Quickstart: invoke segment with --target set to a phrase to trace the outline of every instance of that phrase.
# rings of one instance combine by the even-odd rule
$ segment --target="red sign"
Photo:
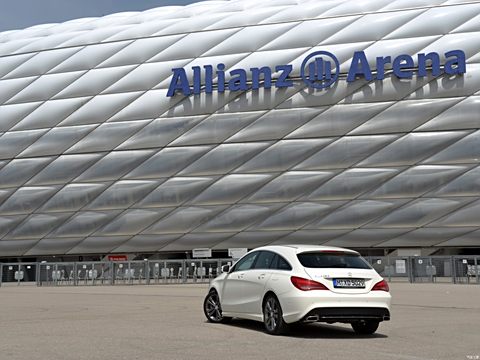
[[[111,261],[126,261],[128,260],[127,255],[108,255],[108,260]]]

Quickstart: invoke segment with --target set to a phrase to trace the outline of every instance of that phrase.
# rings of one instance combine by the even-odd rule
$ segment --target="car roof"
[[[289,249],[294,251],[296,253],[315,251],[341,251],[350,252],[358,254],[357,251],[345,248],[329,246],[314,245],[292,244],[291,245],[285,244],[287,245],[269,245],[260,247],[253,250],[266,250],[279,251],[281,252]]]

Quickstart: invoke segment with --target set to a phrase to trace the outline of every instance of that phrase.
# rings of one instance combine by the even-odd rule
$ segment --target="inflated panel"
[[[475,1],[417,0],[235,0],[198,2],[187,6],[171,6],[40,26],[0,33],[0,257],[125,252],[185,251],[197,247],[227,248],[292,243],[324,244],[351,247],[479,246],[480,72],[480,5]],[[324,90],[309,88],[301,78],[301,63],[314,51],[328,51],[338,58],[339,80]],[[450,50],[464,50],[467,68],[464,75],[431,74],[419,77],[419,53],[437,52],[443,67]],[[384,59],[384,79],[345,81],[355,52],[363,50],[375,77],[377,57]],[[201,69],[199,94],[167,96],[174,68],[183,68],[192,88],[196,65]],[[245,90],[234,69],[245,69],[247,89],[253,85],[252,68],[272,67],[272,83],[260,76],[257,90]],[[392,67],[394,56],[412,55],[413,78],[399,78]],[[224,64],[225,83],[232,79],[239,89],[219,90],[218,64]],[[292,65],[288,87],[281,87],[279,65]],[[212,65],[212,93],[208,92],[204,65]]]

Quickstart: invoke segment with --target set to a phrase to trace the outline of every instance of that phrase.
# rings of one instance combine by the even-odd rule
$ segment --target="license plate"
[[[364,279],[335,279],[333,280],[334,288],[365,288],[365,283]]]

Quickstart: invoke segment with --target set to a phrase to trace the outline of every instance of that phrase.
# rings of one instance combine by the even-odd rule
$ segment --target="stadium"
[[[0,259],[42,259],[52,256],[70,258],[116,254],[181,256],[195,248],[208,248],[223,257],[230,248],[251,248],[268,244],[320,244],[353,248],[370,255],[417,249],[424,254],[477,254],[480,248],[480,45],[480,3],[473,1],[415,0],[335,1],[299,0],[263,1],[212,1],[42,25],[0,33]]]

